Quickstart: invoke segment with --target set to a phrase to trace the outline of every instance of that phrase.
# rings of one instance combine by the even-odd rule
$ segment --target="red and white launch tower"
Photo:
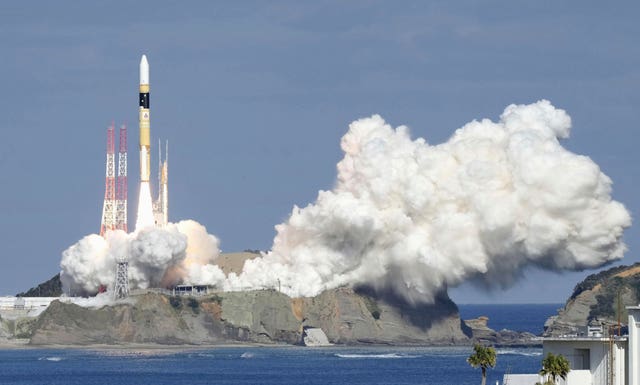
[[[107,128],[107,145],[105,191],[101,224],[100,231],[100,235],[104,236],[108,230],[120,229],[127,232],[127,155],[126,132],[126,126],[123,125],[120,130],[118,163],[117,192],[116,188],[115,161],[115,128],[113,123]]]
[[[127,132],[126,125],[123,124],[120,129],[119,145],[118,164],[117,189],[116,194],[116,202],[115,225],[116,229],[122,230],[126,232],[128,231],[127,226],[127,179]]]
[[[107,230],[113,230],[115,227],[115,143],[114,124],[113,124],[107,128],[107,145],[106,149],[107,153],[106,160],[106,168],[105,191],[101,226],[99,235],[104,236]]]

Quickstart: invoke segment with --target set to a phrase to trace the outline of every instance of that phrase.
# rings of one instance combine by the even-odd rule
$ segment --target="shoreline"
[[[113,344],[88,344],[84,345],[76,344],[59,344],[31,345],[28,340],[4,340],[0,342],[0,350],[44,350],[48,349],[67,350],[71,350],[75,349],[82,350],[129,350],[180,351],[199,350],[221,348],[244,347],[293,347],[297,345],[281,344],[275,344],[241,343],[227,342],[219,344],[204,344],[200,345],[188,344],[179,344],[173,345],[150,343],[135,343]]]
[[[236,343],[232,342],[227,342],[219,344],[204,344],[200,345],[186,344],[169,345],[150,343],[101,344],[90,344],[84,345],[62,344],[32,345],[27,340],[0,341],[0,351],[5,350],[83,350],[110,351],[126,351],[185,352],[192,351],[211,350],[221,348],[290,348],[305,347],[311,349],[330,347],[340,349],[372,347],[373,348],[381,348],[385,347],[394,348],[456,348],[473,346],[473,343],[467,344],[435,344],[431,345],[411,344],[334,344],[330,346],[318,346],[320,347],[286,344],[265,344],[245,342]],[[497,349],[520,348],[542,348],[542,343],[537,344],[518,344],[510,345],[496,344],[491,346]]]

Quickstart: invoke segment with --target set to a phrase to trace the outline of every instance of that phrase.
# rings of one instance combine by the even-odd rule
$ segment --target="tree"
[[[555,355],[549,352],[542,362],[542,368],[539,373],[543,376],[547,377],[545,384],[549,383],[550,384],[555,385],[558,377],[559,377],[565,380],[570,370],[570,365],[568,361],[565,357],[560,354],[559,355]]]
[[[484,346],[480,344],[474,344],[474,353],[468,357],[467,361],[471,366],[475,368],[480,367],[482,372],[482,380],[481,384],[484,385],[486,384],[486,369],[489,367],[493,368],[496,364],[496,353],[494,348],[489,346]]]

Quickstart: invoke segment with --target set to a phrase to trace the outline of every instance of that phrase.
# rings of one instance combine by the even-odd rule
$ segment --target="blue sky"
[[[573,120],[572,136],[562,144],[571,151],[591,157],[614,182],[613,198],[624,203],[635,219],[638,209],[638,129],[640,97],[639,3],[630,1],[604,5],[597,1],[535,2],[492,1],[214,2],[32,2],[5,2],[0,7],[0,32],[2,91],[0,95],[0,174],[3,180],[0,223],[4,262],[0,274],[0,294],[14,294],[56,274],[61,252],[86,234],[99,231],[104,185],[105,130],[112,120],[129,125],[130,197],[137,197],[137,91],[139,58],[144,52],[150,61],[152,137],[170,140],[170,220],[194,218],[220,238],[222,251],[270,248],[275,225],[285,220],[294,204],[304,206],[314,201],[319,190],[333,187],[336,163],[341,157],[339,141],[352,120],[378,113],[394,126],[409,125],[413,135],[434,144],[444,141],[458,128],[472,119],[497,118],[510,103],[530,103],[544,98],[568,112]],[[563,302],[586,272],[565,274],[531,271],[511,290],[487,293],[467,284],[452,291],[456,302]],[[638,262],[638,231],[634,225],[624,235],[630,250],[622,263]]]

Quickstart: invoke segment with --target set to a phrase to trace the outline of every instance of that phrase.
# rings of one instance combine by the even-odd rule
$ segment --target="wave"
[[[413,358],[417,358],[420,356],[414,355],[409,355],[393,353],[381,354],[345,354],[337,353],[334,355],[341,358],[362,359],[394,359]]]
[[[253,358],[254,356],[254,354],[250,352],[246,352],[242,353],[240,357],[243,358]]]
[[[63,360],[64,358],[56,356],[52,356],[48,357],[41,357],[37,359],[40,361],[45,360],[47,361],[58,362]]]
[[[216,355],[212,353],[202,353],[198,352],[200,353],[192,353],[188,355],[188,358],[192,358],[196,357],[199,358],[216,358]]]
[[[499,355],[509,355],[530,356],[542,356],[542,351],[540,350],[532,351],[528,350],[506,349],[499,349],[495,352]]]

